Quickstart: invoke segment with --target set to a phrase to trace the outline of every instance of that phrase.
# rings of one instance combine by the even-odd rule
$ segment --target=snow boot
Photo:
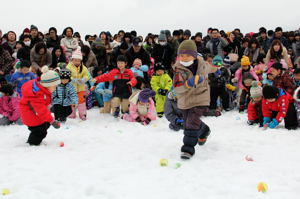
[[[192,155],[191,154],[186,152],[182,152],[180,157],[182,158],[180,159],[187,160],[188,160],[192,158]]]
[[[117,107],[114,112],[113,115],[115,118],[118,118],[120,113],[120,107]]]
[[[86,103],[83,103],[78,105],[79,116],[81,120],[85,121],[86,120],[87,110]]]
[[[202,135],[199,137],[198,142],[199,145],[204,145],[206,143],[207,139],[210,134],[210,132],[211,132],[209,127],[205,124],[202,122],[202,128],[201,126]]]

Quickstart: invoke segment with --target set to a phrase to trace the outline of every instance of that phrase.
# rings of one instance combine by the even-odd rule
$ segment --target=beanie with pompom
[[[41,70],[42,73],[40,83],[43,87],[47,87],[56,86],[60,84],[61,82],[59,74],[57,72],[50,70],[49,70],[48,66],[43,66]]]
[[[72,53],[72,57],[70,58],[74,59],[78,59],[82,60],[83,58],[81,50],[81,48],[79,45],[76,50]]]
[[[252,81],[252,85],[250,89],[250,94],[252,98],[256,98],[261,97],[263,96],[262,89],[262,88],[263,87],[259,86],[259,82],[255,81]]]

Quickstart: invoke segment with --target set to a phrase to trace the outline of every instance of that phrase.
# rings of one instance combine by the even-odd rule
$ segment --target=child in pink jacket
[[[9,125],[15,122],[19,124],[21,124],[19,108],[18,102],[18,98],[16,94],[15,94],[12,86],[8,84],[7,85],[3,85],[0,89],[1,94],[0,101],[0,114],[4,116],[1,118],[0,119],[0,126]]]
[[[156,116],[155,105],[153,100],[152,97],[154,97],[156,93],[148,88],[147,88],[141,91],[137,91],[136,93],[132,94],[129,100],[130,104],[129,111],[130,112],[123,115],[123,119],[128,121],[131,122],[138,122],[144,125],[148,125],[152,120],[156,120]]]

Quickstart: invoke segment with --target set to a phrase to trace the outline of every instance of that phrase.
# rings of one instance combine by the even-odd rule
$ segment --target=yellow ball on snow
[[[257,186],[257,188],[258,192],[262,192],[263,193],[267,192],[268,188],[267,184],[263,182],[260,182]]]
[[[168,164],[168,160],[166,159],[161,159],[160,162],[160,166],[167,166]]]
[[[3,189],[2,191],[2,195],[6,195],[10,194],[10,190],[8,189]]]

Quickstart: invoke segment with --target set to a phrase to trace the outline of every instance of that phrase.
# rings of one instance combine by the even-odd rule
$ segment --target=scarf
[[[212,39],[213,49],[213,55],[217,55],[218,53],[218,46],[220,42],[219,38],[214,38]]]

